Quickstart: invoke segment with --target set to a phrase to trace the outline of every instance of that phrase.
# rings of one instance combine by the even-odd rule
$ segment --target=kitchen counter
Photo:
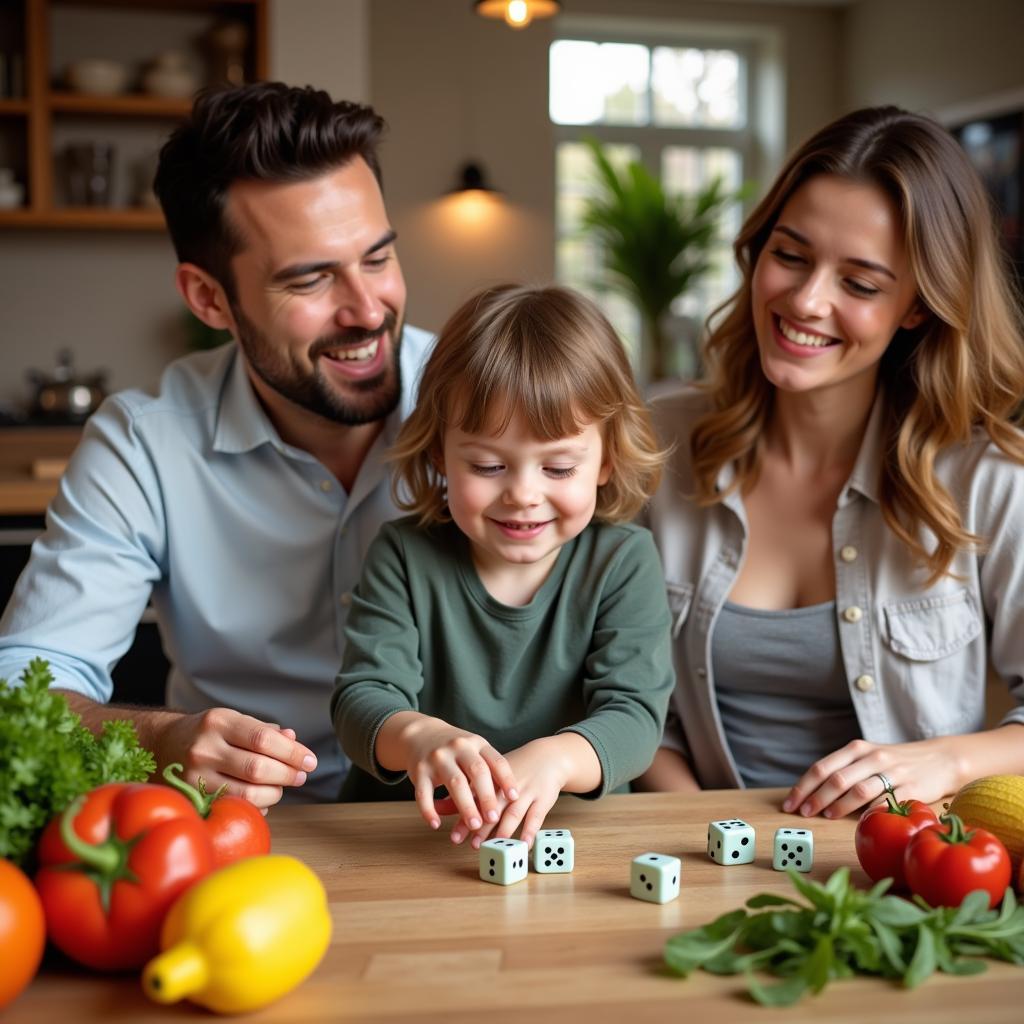
[[[452,846],[445,832],[431,833],[410,803],[289,806],[270,811],[274,852],[299,856],[319,874],[327,891],[335,934],[324,960],[305,984],[258,1014],[233,1019],[269,1022],[534,1022],[727,1022],[734,1024],[813,1021],[834,1024],[938,1024],[967,1021],[1019,1023],[1024,992],[1024,968],[993,962],[985,974],[961,978],[936,974],[912,992],[881,979],[859,978],[831,983],[823,993],[780,1011],[757,1006],[746,995],[743,979],[698,973],[683,981],[662,965],[663,942],[675,933],[704,924],[761,891],[792,893],[788,879],[770,868],[773,829],[790,824],[812,828],[815,842],[814,879],[823,880],[842,864],[856,866],[853,842],[855,820],[800,819],[778,812],[783,790],[609,796],[595,803],[564,796],[548,816],[546,826],[571,828],[576,844],[576,870],[570,874],[535,874],[507,889],[479,880],[476,850]],[[146,1000],[135,973],[113,977],[94,974],[53,956],[30,987],[3,1013],[4,1023],[129,1021],[133,1024],[166,1024],[216,1019],[189,1003],[164,1008]],[[662,906],[639,901],[628,895],[630,860],[646,850],[682,856],[682,896]],[[704,854],[707,821],[738,815],[758,828],[755,863],[723,868]],[[868,886],[866,875],[855,867],[854,883]]]
[[[12,427],[0,429],[0,515],[42,515],[56,492],[60,476],[81,435],[81,427]]]

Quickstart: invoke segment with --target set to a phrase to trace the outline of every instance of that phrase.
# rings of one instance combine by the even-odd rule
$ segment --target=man
[[[201,774],[211,790],[222,783],[264,808],[288,793],[307,799],[336,799],[346,766],[332,729],[328,704],[341,656],[346,615],[365,551],[382,521],[395,516],[383,455],[414,400],[414,386],[431,338],[404,323],[406,292],[380,190],[376,148],[384,123],[369,107],[332,102],[325,92],[265,83],[205,93],[162,150],[155,185],[177,254],[176,288],[202,322],[231,331],[234,343],[169,365],[155,397],[134,390],[113,397],[90,419],[48,514],[47,526],[0,622],[0,675],[13,680],[32,656],[48,658],[58,686],[91,728],[113,717],[131,719],[161,765],[180,760],[192,781]],[[130,645],[141,613],[151,598],[171,662],[167,710],[111,707],[111,668]]]

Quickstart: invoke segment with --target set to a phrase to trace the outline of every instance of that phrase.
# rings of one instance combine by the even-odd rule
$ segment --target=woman
[[[791,785],[783,810],[842,817],[894,787],[899,797],[935,801],[979,775],[1024,771],[1024,487],[1024,438],[1011,421],[1024,390],[1021,328],[983,187],[957,143],[934,121],[888,107],[857,111],[827,126],[798,150],[747,222],[734,246],[744,282],[705,345],[706,379],[659,398],[654,411],[660,431],[677,445],[649,517],[664,563],[672,612],[677,688],[663,746],[640,784],[647,789]],[[996,729],[983,731],[987,661],[1010,686],[1017,705]]]

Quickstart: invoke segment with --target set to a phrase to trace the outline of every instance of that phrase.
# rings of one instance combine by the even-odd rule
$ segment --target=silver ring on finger
[[[884,773],[878,772],[873,773],[873,777],[877,777],[881,782],[883,786],[883,793],[895,796],[893,785],[891,781]]]

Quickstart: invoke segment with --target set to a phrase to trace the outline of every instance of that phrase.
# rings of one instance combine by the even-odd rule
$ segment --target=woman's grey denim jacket
[[[946,449],[936,461],[936,474],[958,503],[965,527],[989,542],[982,553],[958,552],[946,577],[925,589],[926,572],[884,522],[878,499],[883,405],[877,401],[852,473],[840,494],[832,524],[839,642],[850,693],[864,739],[883,744],[978,731],[984,727],[987,661],[1011,689],[1016,705],[1002,722],[1024,722],[1024,467],[1007,458],[981,434],[969,444]],[[711,638],[715,621],[743,562],[748,529],[742,498],[735,490],[716,506],[702,508],[686,497],[694,492],[688,441],[694,421],[710,408],[705,393],[688,384],[661,393],[653,402],[654,421],[663,439],[676,445],[646,519],[661,552],[673,621],[673,650],[677,682],[663,745],[686,752],[702,788],[731,788],[743,786],[728,748],[717,709],[711,660]],[[735,478],[732,465],[723,469],[716,484],[723,492]]]

